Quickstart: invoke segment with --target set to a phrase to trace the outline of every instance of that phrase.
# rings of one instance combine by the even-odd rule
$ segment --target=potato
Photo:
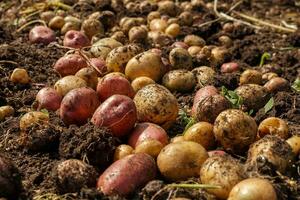
[[[148,24],[154,19],[159,19],[161,16],[159,12],[157,11],[154,11],[150,12],[147,16],[147,20]]]
[[[232,46],[232,42],[233,43],[231,38],[225,35],[221,36],[218,38],[218,39],[220,43],[220,45],[226,47],[226,48],[230,48]]]
[[[134,101],[137,107],[138,119],[141,122],[151,122],[160,125],[164,128],[168,128],[176,119],[179,111],[179,108],[177,100],[169,90],[162,86],[157,84],[151,84],[144,87],[135,94]]]
[[[193,22],[193,14],[190,12],[185,11],[181,13],[178,17],[179,23],[180,25],[191,26]]]
[[[214,84],[216,72],[211,68],[206,66],[202,66],[193,69],[192,72],[195,76],[197,80],[197,83],[201,86],[212,85]]]
[[[300,136],[296,135],[293,136],[286,140],[286,141],[290,146],[291,147],[294,154],[297,155],[299,154],[300,150]]]
[[[229,109],[220,113],[216,119],[214,123],[214,134],[217,141],[223,146],[225,150],[231,151],[235,153],[240,153],[247,149],[249,145],[255,141],[257,132],[257,126],[255,120],[244,112],[240,110],[234,109]]]
[[[114,49],[107,55],[106,62],[107,68],[109,72],[120,72],[124,73],[127,62],[141,51],[140,47],[134,44],[128,44],[130,45],[122,46],[118,47]]]
[[[177,41],[173,43],[171,47],[174,48],[183,48],[188,50],[189,46],[185,43],[180,41]]]
[[[169,60],[174,70],[175,69],[191,69],[192,67],[192,58],[186,49],[180,48],[175,48],[173,49],[172,49],[169,55]]]
[[[201,50],[202,48],[199,46],[190,46],[188,49],[189,54],[193,57],[197,55]]]
[[[218,156],[228,155],[227,154],[225,151],[219,150],[210,150],[212,151],[208,151],[208,153],[209,157]]]
[[[49,28],[45,26],[36,26],[30,30],[29,35],[29,41],[32,43],[39,43],[48,44],[55,41],[56,38],[55,35],[54,31]]]
[[[183,137],[185,141],[191,141],[196,142],[200,144],[207,150],[213,149],[215,146],[215,140],[213,130],[213,125],[209,123],[205,122],[198,122],[193,125],[184,132]]]
[[[165,32],[166,34],[172,36],[170,37],[176,38],[180,33],[180,26],[176,23],[171,23],[165,30]]]
[[[270,117],[268,118],[267,118],[260,123],[258,129],[258,137],[261,138],[268,134],[275,135],[283,139],[287,139],[289,136],[287,123],[283,120],[279,118],[275,117]]]
[[[168,25],[166,20],[160,19],[155,19],[151,20],[151,21],[149,25],[150,30],[153,31],[164,32]]]
[[[136,107],[132,99],[126,96],[117,94],[110,97],[103,102],[97,109],[92,117],[91,122],[95,125],[99,127],[107,127],[111,130],[113,135],[117,137],[122,137],[130,133],[134,126],[136,122],[137,118],[137,112]]]
[[[178,135],[172,138],[171,139],[170,143],[175,143],[185,141],[185,140],[183,135]]]
[[[83,57],[78,54],[68,54],[58,59],[54,65],[54,70],[58,72],[61,76],[73,75],[79,70],[88,66],[86,61]]]
[[[20,128],[21,132],[25,132],[29,129],[36,124],[43,124],[47,125],[49,121],[49,115],[45,113],[37,111],[30,111],[22,116],[19,123]]]
[[[199,144],[195,142],[189,141],[183,141],[181,142],[171,143],[164,147],[159,154],[157,158],[157,165],[161,173],[167,180],[174,181],[181,181],[189,179],[187,178],[195,177],[199,176],[200,169],[205,160],[209,157],[205,149]]]
[[[149,140],[144,140],[144,141],[137,145],[134,151],[136,153],[145,153],[155,158],[159,155],[160,151],[163,149],[164,145],[160,142],[158,140],[154,140],[148,139]]]
[[[15,68],[12,73],[10,77],[10,81],[12,81],[14,83],[24,84],[28,84],[30,82],[30,78],[27,71],[25,69],[19,68]]]
[[[177,69],[179,70],[174,70],[170,71],[163,76],[162,83],[165,87],[172,91],[186,92],[190,91],[195,87],[196,83],[196,79],[193,73],[184,69]]]
[[[192,46],[197,46],[201,47],[205,46],[206,43],[205,40],[200,37],[196,35],[187,35],[186,37],[185,35],[184,41],[187,45]]]
[[[262,73],[256,70],[250,69],[245,70],[241,75],[240,78],[240,85],[247,84],[258,84],[258,85],[262,84]]]
[[[267,135],[251,145],[250,150],[249,148],[246,164],[248,169],[261,172],[262,173],[268,173],[268,171],[264,171],[264,168],[267,168],[277,170],[282,173],[285,173],[286,169],[291,163],[294,159],[294,155],[290,146],[287,142],[276,136],[272,135]]]
[[[91,67],[86,67],[81,69],[74,75],[81,78],[87,83],[87,86],[93,89],[96,89],[98,82],[98,75],[96,71]]]
[[[127,34],[130,29],[135,26],[140,26],[145,23],[145,19],[141,17],[134,17],[132,18],[127,18],[122,24],[120,21],[120,25],[123,32]]]
[[[228,200],[241,200],[245,199],[250,200],[277,200],[277,198],[276,191],[272,185],[268,180],[260,178],[249,178],[240,182],[233,187],[229,195]]]
[[[155,46],[160,47],[164,47],[168,46],[173,42],[173,38],[170,36],[162,32],[155,31],[151,31],[149,32],[148,33],[148,38],[153,42]]]
[[[231,108],[231,104],[229,100],[223,96],[219,94],[217,94],[215,95],[209,96],[198,102],[196,110],[196,117],[197,121],[203,121],[211,123],[214,123],[215,120],[220,113],[225,110]]]
[[[63,34],[63,35],[67,33],[69,31],[74,30],[79,31],[80,29],[80,25],[76,24],[72,22],[66,22],[61,29],[61,34]]]
[[[14,108],[11,106],[0,106],[0,121],[4,120],[6,117],[9,117],[14,115]]]
[[[55,17],[55,12],[51,11],[45,11],[41,13],[40,14],[40,19],[46,22],[46,23],[50,23],[49,22],[53,17]]]
[[[67,32],[64,37],[63,44],[64,46],[74,48],[82,48],[88,46],[90,46],[90,42],[87,36],[83,33],[79,31],[73,30],[71,30]]]
[[[82,30],[89,39],[90,39],[95,35],[103,36],[104,34],[104,28],[102,24],[98,19],[89,18],[85,20],[84,20],[81,27]]]
[[[99,82],[97,86],[97,93],[99,97],[102,102],[112,95],[117,94],[128,96],[128,97],[133,98],[135,94],[135,93],[130,83],[127,79],[122,76],[116,75],[110,75],[110,73],[107,77],[107,75],[102,78]]]
[[[243,102],[243,106],[245,110],[249,110],[253,109],[254,110],[258,110],[266,104],[269,99],[269,97],[268,93],[264,87],[259,85],[253,84],[244,84],[235,89],[236,94],[240,96],[242,98]]]
[[[177,15],[178,9],[177,4],[176,6],[175,2],[168,0],[164,1],[159,1],[158,4],[158,12],[160,12],[162,14],[169,15],[167,16],[175,17]]]
[[[290,86],[289,82],[285,79],[280,77],[275,77],[271,79],[263,86],[268,90],[266,91],[273,92],[283,91],[289,88]]]
[[[125,42],[126,44],[127,39],[126,35],[121,31],[116,31],[116,32],[112,34],[110,38],[114,39],[119,42],[124,44]]]
[[[143,28],[145,27],[137,26],[132,27],[129,31],[128,36],[130,42],[144,42],[147,38],[148,34],[147,29]]]
[[[223,47],[216,47],[211,50],[211,61],[213,65],[219,65],[223,63],[225,62],[223,61],[226,61],[229,56],[229,52],[227,48]]]
[[[87,83],[81,78],[76,76],[70,75],[68,76],[66,76],[60,79],[55,83],[54,88],[57,92],[58,94],[63,96],[67,94],[69,91],[73,89],[87,86]]]
[[[168,144],[168,136],[165,130],[159,126],[155,124],[146,122],[142,123],[137,123],[135,127],[130,135],[128,140],[128,144],[134,148],[141,143],[146,140],[156,140],[160,142],[164,146]]]
[[[99,178],[97,185],[97,188],[102,191],[106,195],[111,195],[116,194],[126,196],[133,192],[138,188],[143,187],[147,183],[152,180],[156,177],[156,165],[154,159],[150,156],[146,154],[142,153],[139,153],[127,156],[115,162],[103,172],[103,173]]]
[[[221,72],[224,73],[231,73],[235,72],[239,70],[239,64],[235,62],[228,62],[230,63],[226,63],[222,64],[221,68]]]
[[[245,178],[243,167],[241,163],[237,160],[228,155],[224,155],[222,156],[214,156],[210,157],[203,163],[200,171],[200,175],[201,183],[210,185],[221,186],[221,189],[205,189],[210,193],[214,195],[219,199],[227,199],[229,194],[231,190],[234,186]]]
[[[119,145],[116,149],[114,155],[114,161],[120,160],[121,159],[128,155],[133,154],[134,149],[129,145],[123,144],[121,145]]]
[[[49,22],[49,28],[54,29],[60,29],[64,26],[65,22],[63,17],[59,16],[56,16],[52,18]]]
[[[81,19],[78,18],[70,15],[69,15],[65,17],[64,20],[66,23],[69,22],[70,22],[77,25],[78,26],[80,26],[82,22]]]
[[[62,100],[62,96],[59,94],[58,94],[56,90],[50,87],[45,87],[38,92],[36,96],[36,100],[38,104],[38,109],[45,109],[53,111],[56,111],[60,106]]]
[[[159,81],[165,72],[165,67],[161,59],[161,56],[156,53],[155,53],[148,51],[139,54],[130,59],[126,66],[125,70],[125,74],[130,80],[134,80],[136,78],[143,76],[150,78],[155,81]]]
[[[102,76],[107,72],[107,69],[105,60],[101,58],[91,58],[90,61],[91,65],[94,65],[91,67],[95,68],[97,75]]]
[[[140,76],[142,77],[138,77],[133,80],[131,84],[132,87],[135,92],[136,92],[147,85],[152,84],[153,84],[156,82],[150,78],[149,78],[145,76]]]
[[[116,40],[112,38],[103,38],[93,44],[90,50],[93,56],[103,58],[101,59],[106,59],[107,56],[110,51],[115,48],[122,46],[122,43],[121,43]]]
[[[264,81],[269,81],[274,78],[279,76],[277,75],[279,74],[277,74],[273,72],[268,72],[262,75],[263,82]]]
[[[98,97],[96,92],[90,88],[86,87],[80,87],[82,88],[77,88],[72,90],[65,95],[61,103],[60,109],[59,114],[60,112],[60,117],[63,121],[64,123],[68,125],[73,124],[82,125],[86,123],[88,118],[92,116],[94,112],[100,104]]]

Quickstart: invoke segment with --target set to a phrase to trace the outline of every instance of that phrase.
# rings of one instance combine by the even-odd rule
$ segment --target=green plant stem
[[[201,184],[170,184],[167,186],[174,187],[186,188],[197,189],[220,189],[223,187],[215,185]]]

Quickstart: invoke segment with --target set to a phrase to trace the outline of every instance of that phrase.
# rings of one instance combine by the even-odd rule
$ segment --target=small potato
[[[181,13],[178,17],[179,23],[180,25],[191,26],[193,22],[193,14],[190,12],[185,11]]]
[[[131,84],[132,87],[135,92],[139,91],[139,90],[147,85],[152,84],[153,84],[156,82],[150,78],[145,76],[140,76],[142,77],[138,77],[133,80]]]
[[[91,58],[90,61],[91,65],[93,65],[93,67],[96,71],[97,75],[102,76],[107,72],[107,69],[105,60],[101,58]]]
[[[165,33],[168,35],[173,36],[171,37],[176,38],[180,33],[180,27],[177,23],[173,23],[171,24],[165,29]]]
[[[188,51],[191,56],[195,56],[201,51],[202,47],[198,46],[190,46],[188,49]]]
[[[196,79],[193,73],[187,70],[183,69],[180,69],[176,70],[172,70],[165,74],[162,80],[162,84],[167,88],[172,91],[187,92],[192,90],[196,85]]]
[[[262,73],[256,70],[248,69],[246,70],[241,74],[240,79],[240,85],[247,84],[258,84],[258,85],[262,84]]]
[[[258,137],[261,138],[268,134],[275,135],[283,139],[287,139],[289,136],[287,123],[283,120],[279,118],[275,117],[270,117],[268,118],[267,118],[260,123],[258,129]]]
[[[173,42],[173,38],[170,36],[164,33],[156,31],[155,32],[151,31],[152,32],[148,32],[148,36],[152,41],[155,45],[156,46],[163,47],[168,46]]]
[[[176,6],[175,2],[168,0],[164,1],[159,1],[158,4],[158,11],[159,13],[168,15],[172,17],[175,17],[177,15],[178,9],[177,4]]]
[[[196,35],[187,35],[186,37],[185,35],[184,41],[187,45],[192,46],[197,46],[201,47],[205,46],[206,43],[205,40],[200,37]]]
[[[49,115],[45,113],[37,111],[30,111],[21,117],[19,124],[21,132],[25,132],[34,125],[37,124],[48,124],[49,120]]]
[[[120,145],[116,148],[114,155],[114,161],[120,160],[121,159],[129,155],[133,154],[134,149],[131,146],[124,144]]]
[[[64,26],[65,22],[63,17],[59,16],[56,16],[52,18],[49,23],[49,27],[52,29],[60,29]]]
[[[220,113],[216,119],[214,123],[214,134],[217,141],[223,146],[225,150],[228,150],[237,153],[243,152],[246,149],[255,141],[257,132],[257,126],[255,120],[244,112],[240,110],[234,109],[229,109]]]
[[[91,18],[84,20],[81,27],[82,30],[89,39],[91,39],[95,34],[102,36],[104,35],[104,28],[102,24],[99,20]]]
[[[227,48],[223,47],[216,47],[211,50],[211,60],[214,65],[219,65],[223,63],[225,62],[223,61],[226,61],[229,55],[229,52]]]
[[[263,82],[264,81],[269,81],[274,78],[279,76],[277,75],[279,74],[277,74],[273,72],[268,72],[262,75]]]
[[[171,143],[175,143],[185,141],[184,136],[183,135],[180,135],[173,137],[170,142]]]
[[[224,36],[220,36],[218,39],[222,47],[223,46],[227,48],[231,47],[233,42],[232,41],[230,37],[223,35]]]
[[[182,48],[176,48],[172,49],[169,55],[169,60],[174,70],[175,69],[191,69],[192,67],[192,58],[189,54],[188,51]]]
[[[45,26],[36,26],[30,30],[29,35],[29,41],[32,43],[39,43],[48,44],[52,42],[56,39],[54,31],[49,28]]]
[[[147,20],[148,24],[154,19],[159,19],[161,16],[159,12],[157,11],[154,11],[150,12],[147,16]]]
[[[106,195],[111,195],[116,194],[126,196],[133,192],[138,188],[142,187],[151,180],[155,179],[156,175],[156,164],[153,158],[147,154],[141,153],[129,155],[115,162],[102,173],[98,180],[97,187],[100,190]]]
[[[140,47],[134,44],[128,44],[130,45],[122,46],[118,47],[114,49],[107,55],[106,62],[107,68],[109,72],[122,72],[122,74],[125,70],[126,65],[129,60],[135,56],[141,51]]]
[[[178,41],[177,41],[173,43],[171,47],[176,48],[181,48],[188,49],[189,47],[186,43]]]
[[[157,140],[148,140],[150,139],[146,140],[137,145],[134,151],[136,153],[145,153],[155,158],[159,155],[160,152],[163,148],[164,147],[162,143]]]
[[[65,17],[64,20],[66,23],[69,22],[70,22],[79,26],[81,25],[81,20],[78,18],[77,18],[69,15]]]
[[[231,73],[235,72],[239,70],[239,64],[235,62],[228,62],[230,63],[226,63],[222,64],[221,68],[221,72],[224,73]]]
[[[200,171],[200,178],[202,184],[206,184],[220,186],[222,187],[219,189],[206,189],[208,193],[215,195],[219,199],[227,199],[231,190],[234,186],[245,178],[243,167],[241,163],[237,160],[228,155],[224,155],[222,156],[213,156],[208,158],[203,164]]]
[[[205,122],[199,122],[193,125],[185,131],[183,137],[185,141],[191,141],[196,142],[200,144],[207,150],[213,149],[215,146],[215,140],[213,130],[213,125],[209,123]]]
[[[112,38],[103,38],[93,44],[90,51],[91,51],[92,55],[96,56],[94,57],[99,57],[103,59],[106,59],[107,56],[112,49],[122,46],[122,43],[121,43],[116,40]]]
[[[127,40],[127,38],[125,34],[121,31],[116,31],[116,32],[112,34],[110,38],[111,38],[119,42],[124,44]]]
[[[151,51],[147,51],[137,55],[130,59],[126,66],[125,70],[125,74],[130,80],[134,80],[136,78],[143,76],[150,78],[155,81],[159,81],[165,72],[165,67],[161,59],[161,56],[156,53],[150,52]]]
[[[111,130],[113,135],[117,137],[122,137],[128,135],[133,128],[137,120],[137,112],[136,107],[133,101],[129,97],[122,95],[117,94],[110,97],[103,102],[97,109],[94,113],[93,118],[92,116],[91,122],[98,127],[107,127]]]
[[[87,86],[95,90],[97,86],[98,82],[98,77],[97,73],[93,68],[89,67],[86,67],[81,69],[74,75],[81,78],[87,83]]]
[[[62,76],[73,75],[79,70],[88,66],[86,61],[83,57],[78,54],[69,54],[62,57],[57,60],[53,67],[55,71],[56,71]]]
[[[6,118],[7,117],[9,117],[13,115],[14,113],[14,108],[11,106],[1,106],[0,109],[0,122]]]
[[[168,25],[166,20],[160,19],[155,19],[151,20],[149,27],[151,31],[153,31],[164,32],[166,29]]]
[[[108,76],[104,76],[99,82],[97,86],[97,93],[99,97],[101,102],[102,102],[108,98],[109,97],[115,94],[125,95],[131,98],[133,98],[135,94],[135,93],[130,83],[127,79],[122,76],[116,75],[111,75],[109,74]]]
[[[177,99],[175,97],[169,90],[162,86],[157,84],[151,84],[144,87],[135,94],[134,101],[137,107],[138,119],[141,122],[150,122],[155,123],[162,126],[163,128],[167,128],[176,120],[179,110]]]
[[[68,76],[66,76],[61,79],[60,79],[55,83],[54,88],[57,92],[58,94],[63,96],[67,94],[69,91],[73,89],[87,86],[87,83],[81,78],[76,76],[70,75]]]
[[[144,28],[139,26],[136,26],[132,27],[129,31],[128,35],[130,43],[131,42],[144,42],[147,38],[148,34],[147,29]]]
[[[61,29],[61,34],[63,34],[63,35],[67,33],[67,32],[72,30],[79,31],[80,29],[80,25],[78,25],[72,22],[66,22]]]
[[[167,180],[174,181],[181,181],[189,179],[187,178],[195,177],[199,176],[200,169],[205,160],[209,157],[205,149],[199,144],[195,142],[187,141],[171,143],[163,148],[159,154],[157,158],[157,165],[161,173]]]
[[[287,143],[291,146],[292,150],[295,155],[298,155],[300,151],[300,136],[296,135],[293,136],[286,140]]]
[[[288,81],[286,79],[279,77],[275,77],[273,78],[267,82],[264,86],[267,90],[267,91],[272,92],[276,92],[285,90],[290,87],[288,86],[290,85]]]
[[[140,26],[145,23],[145,22],[144,18],[138,17],[134,17],[136,18],[129,18],[122,23],[120,21],[120,25],[122,30],[126,35],[132,27],[136,26]]]
[[[14,83],[24,84],[28,84],[30,82],[30,78],[27,71],[25,69],[19,68],[15,68],[12,73],[10,77],[10,80]]]
[[[45,109],[53,111],[56,111],[60,106],[62,100],[62,96],[59,94],[58,94],[56,90],[50,87],[45,87],[38,92],[36,96],[36,100],[38,103],[38,109]]]
[[[46,22],[47,23],[49,23],[50,20],[55,17],[55,12],[51,11],[45,11],[40,14],[40,19]]]
[[[80,87],[82,88],[77,88],[72,90],[65,95],[61,103],[60,109],[59,114],[60,112],[60,117],[66,125],[74,124],[78,125],[82,125],[86,123],[88,118],[92,116],[94,112],[100,104],[98,97],[96,92],[90,88],[86,87]]]
[[[215,77],[216,73],[212,68],[206,66],[202,66],[193,69],[192,72],[195,76],[197,80],[197,82],[200,86],[213,85],[214,81],[215,81]]]
[[[64,46],[74,48],[80,48],[85,47],[90,45],[90,42],[87,36],[83,33],[79,31],[71,30],[67,32],[64,37],[63,44]]]

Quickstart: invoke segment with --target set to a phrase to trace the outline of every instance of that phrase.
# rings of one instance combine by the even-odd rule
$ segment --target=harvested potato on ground
[[[277,198],[276,191],[272,185],[268,180],[260,178],[249,178],[240,182],[233,187],[229,195],[228,200],[245,200],[243,199],[252,200],[277,200]]]
[[[245,70],[241,75],[240,78],[240,85],[247,84],[258,84],[258,85],[262,84],[262,73],[256,70],[250,69]]]
[[[151,84],[144,87],[136,93],[134,99],[137,109],[138,117],[138,121],[143,122],[151,122],[160,125],[164,128],[168,128],[176,120],[179,110],[178,103],[176,98],[169,90],[162,86],[157,84]]]
[[[196,46],[192,46],[188,48],[188,51],[191,56],[194,57],[201,51],[202,47]]]
[[[62,57],[57,60],[53,67],[55,71],[56,71],[62,76],[73,75],[81,69],[86,67],[88,66],[86,61],[81,55],[77,54],[69,54]]]
[[[174,70],[170,71],[163,76],[162,83],[165,87],[172,91],[186,92],[190,91],[195,87],[196,83],[196,79],[193,73],[187,70],[183,69],[177,69],[179,70]]]
[[[178,9],[179,9],[175,3],[175,2],[168,0],[164,1],[159,1],[158,4],[158,11],[159,13],[167,15],[173,17],[177,15],[178,11]]]
[[[5,118],[13,115],[14,113],[14,108],[11,106],[1,106],[0,109],[0,121],[4,120]]]
[[[129,31],[128,36],[130,42],[145,42],[146,38],[147,40],[148,33],[146,28],[138,26],[134,26],[136,27],[132,27]]]
[[[64,26],[65,22],[63,17],[61,16],[56,16],[52,18],[49,22],[49,27],[52,29],[60,29]]]
[[[186,69],[188,70],[192,68],[192,58],[186,49],[180,48],[173,48],[169,54],[169,60],[174,70],[175,69]]]
[[[184,42],[185,43],[190,46],[197,46],[201,47],[205,46],[206,43],[205,40],[200,37],[196,35],[187,35],[186,37],[185,35]]]
[[[244,84],[235,89],[236,94],[242,98],[243,102],[243,106],[245,110],[250,110],[252,109],[256,111],[263,107],[267,102],[269,99],[269,94],[264,87],[256,84]]]
[[[98,82],[98,75],[96,71],[93,68],[89,67],[85,67],[87,68],[83,68],[78,71],[75,75],[75,76],[82,78],[87,84],[87,86],[95,90],[97,86]]]
[[[121,43],[116,40],[112,38],[103,38],[93,44],[90,51],[95,57],[99,57],[105,59],[110,51],[115,48],[122,46],[122,43]]]
[[[122,46],[118,47],[114,49],[107,55],[106,62],[107,68],[109,72],[120,72],[124,73],[126,65],[128,61],[139,53],[140,53],[141,49],[140,47],[134,44],[128,44],[130,45]]]
[[[176,38],[180,33],[180,27],[177,23],[173,23],[171,24],[166,28],[165,32],[166,34],[172,36],[170,37]]]
[[[157,158],[157,165],[162,175],[168,180],[172,181],[187,180],[188,178],[195,177],[199,176],[200,169],[203,163],[208,157],[206,150],[199,144],[195,142],[189,141],[183,141],[181,142],[171,143],[164,147],[159,154]]]
[[[166,20],[160,19],[155,19],[151,20],[151,21],[149,25],[150,30],[153,31],[164,32],[168,25]]]
[[[216,72],[211,68],[206,66],[202,66],[193,69],[192,72],[195,76],[197,80],[197,83],[201,86],[212,85],[214,84]]]
[[[139,91],[139,90],[147,85],[152,84],[156,83],[155,82],[154,80],[148,77],[144,76],[142,76],[135,78],[131,83],[131,85],[132,87],[135,92]]]
[[[219,189],[206,189],[209,193],[213,194],[218,198],[223,199],[227,199],[229,194],[231,190],[234,186],[245,178],[244,169],[243,171],[243,166],[239,161],[228,155],[221,156],[213,156],[208,158],[202,165],[200,172],[200,178],[202,183],[205,184],[213,185],[222,187]]]
[[[229,52],[227,48],[223,47],[216,47],[211,50],[211,61],[213,65],[219,65],[225,62],[229,56]]]
[[[286,140],[287,143],[291,146],[292,150],[295,155],[298,155],[300,151],[300,136],[296,135],[293,136]]]
[[[172,138],[171,137],[170,143],[175,143],[185,141],[184,136],[182,135],[178,135],[176,136]]]
[[[63,35],[67,33],[69,31],[74,30],[79,31],[80,29],[80,24],[77,24],[73,22],[66,22],[61,29],[61,34],[63,34]]]
[[[226,63],[222,64],[221,68],[221,72],[224,73],[232,73],[238,71],[240,66],[239,65],[237,62],[228,62],[230,63]]]
[[[81,78],[76,76],[70,75],[68,76],[66,76],[60,79],[55,83],[54,88],[57,92],[59,95],[63,96],[65,95],[70,91],[76,88],[85,87],[87,86],[87,83]]]
[[[268,90],[266,91],[273,92],[283,91],[289,88],[290,86],[289,82],[285,79],[280,77],[275,77],[271,79],[263,86]]]
[[[89,18],[85,20],[84,20],[81,27],[82,30],[89,39],[90,39],[95,35],[103,36],[104,34],[104,28],[102,24],[98,19]]]
[[[143,76],[150,78],[155,81],[159,81],[165,72],[166,70],[164,65],[161,59],[161,56],[156,53],[155,53],[148,51],[137,55],[129,60],[126,66],[125,70],[125,74],[130,80],[134,80],[136,78]]]
[[[30,111],[22,116],[19,123],[20,128],[21,132],[25,132],[29,129],[36,124],[43,124],[47,125],[49,121],[49,115],[45,113],[37,111]]]
[[[27,71],[25,69],[19,68],[15,68],[12,73],[10,77],[10,80],[14,83],[24,84],[28,84],[30,82],[30,78]]]
[[[133,154],[134,150],[130,145],[122,144],[123,145],[119,145],[115,150],[114,157],[114,161],[120,160],[121,159],[128,155]]]
[[[148,139],[149,140],[145,140],[137,145],[134,151],[136,153],[145,153],[155,158],[159,155],[160,151],[163,149],[164,145],[160,142],[158,140],[154,140]]]
[[[270,117],[268,118],[267,118],[260,123],[258,129],[258,137],[261,138],[268,134],[275,135],[283,139],[287,139],[289,136],[287,123],[283,120],[279,118],[275,117]]]
[[[250,116],[240,110],[234,109],[229,109],[220,113],[216,119],[214,123],[214,134],[217,141],[221,143],[225,150],[231,151],[235,153],[241,153],[248,148],[250,144],[251,144],[255,141],[257,132],[257,126],[255,120]]]
[[[90,45],[90,41],[88,37],[83,33],[79,31],[71,30],[67,32],[64,37],[63,44],[64,46],[74,48],[82,48]]]
[[[145,23],[145,19],[141,17],[131,17],[129,18],[130,17],[124,19],[126,20],[122,21],[121,19],[120,24],[121,28],[124,33],[127,34],[132,27],[136,26],[140,26],[144,24]]]
[[[205,122],[199,122],[193,125],[184,132],[183,137],[185,139],[183,140],[196,142],[200,144],[207,150],[213,149],[215,146],[215,139],[213,131],[213,125],[209,123]]]
[[[294,159],[294,155],[290,146],[287,142],[276,136],[271,135],[267,135],[251,145],[250,150],[249,148],[246,164],[248,169],[258,171],[264,173],[268,173],[270,169],[273,170],[277,170],[282,173],[285,173],[286,169],[291,163]]]
[[[54,31],[49,28],[45,26],[36,26],[30,30],[29,35],[29,41],[32,43],[39,43],[48,44],[52,42],[56,39]]]
[[[43,109],[51,110],[52,111],[56,111],[60,106],[62,100],[62,96],[59,94],[58,94],[56,90],[50,87],[45,87],[38,92],[36,96],[36,100],[38,104],[38,110]]]
[[[145,185],[147,183],[152,180],[156,177],[156,164],[153,158],[147,154],[141,153],[136,153],[138,154],[129,155],[115,162],[103,172],[103,173],[99,178],[97,185],[97,188],[102,191],[106,195],[111,195],[116,194],[120,195],[125,196],[133,192],[138,188]]]

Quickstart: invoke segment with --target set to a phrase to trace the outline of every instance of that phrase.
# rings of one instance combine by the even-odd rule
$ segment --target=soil
[[[21,32],[16,32],[18,27],[14,23],[18,16],[17,8],[21,4],[17,0],[7,1],[3,0],[0,5],[0,106],[10,105],[15,108],[14,116],[7,118],[0,123],[0,153],[11,159],[21,173],[22,187],[19,199],[74,199],[126,199],[118,196],[105,196],[94,188],[84,188],[77,192],[59,196],[53,178],[53,170],[60,161],[70,158],[76,158],[84,160],[96,166],[99,173],[110,163],[114,149],[121,142],[108,134],[109,130],[95,130],[91,124],[87,124],[81,127],[71,126],[67,128],[55,113],[50,112],[50,126],[45,128],[40,126],[33,127],[29,139],[20,133],[19,120],[22,115],[35,108],[35,96],[40,89],[46,86],[51,86],[59,79],[59,75],[51,68],[57,59],[64,55],[69,50],[52,45],[32,44],[28,41],[28,32],[32,26],[25,27]],[[300,74],[300,31],[290,34],[282,33],[265,28],[259,31],[245,25],[237,24],[228,31],[222,29],[223,20],[199,28],[198,25],[216,18],[212,10],[199,6],[194,26],[188,27],[182,27],[182,34],[177,38],[182,39],[185,34],[196,34],[204,38],[208,44],[214,45],[219,44],[218,37],[222,35],[227,35],[233,40],[233,44],[230,48],[226,61],[237,61],[242,68],[239,72],[231,74],[220,74],[219,65],[212,66],[217,72],[215,86],[219,87],[224,86],[229,89],[233,90],[238,86],[239,76],[243,69],[250,68],[257,69],[260,61],[261,55],[265,52],[271,53],[272,57],[264,63],[273,66],[279,66],[279,75],[292,83]],[[280,19],[300,26],[300,7],[296,7],[292,1],[287,0],[260,1],[246,1],[234,10],[276,23],[280,23]],[[274,93],[274,105],[270,111],[266,113],[263,108],[252,114],[257,123],[270,116],[279,117],[287,121],[290,127],[290,135],[300,134],[300,94],[290,89],[285,91]],[[187,189],[180,188],[172,189],[165,187],[166,183],[161,180],[156,180],[149,183],[127,199],[143,199],[148,200],[170,199],[174,197],[183,197],[193,199],[214,199],[203,190]],[[300,179],[300,162],[298,158],[289,173],[273,179],[278,191],[279,199],[300,199],[299,185]],[[27,85],[14,84],[8,79],[15,67],[21,67],[27,70],[32,81]],[[197,87],[192,93],[174,93],[178,100],[181,109],[188,110],[192,107],[194,93]],[[80,1],[73,14],[77,16],[85,16],[99,9],[86,1]],[[186,122],[180,116],[168,132],[170,136],[174,136],[183,132]],[[118,12],[116,19],[120,19],[124,15],[146,17],[145,13],[124,9]],[[220,10],[226,10],[237,1],[220,1]],[[194,65],[212,65],[207,59],[194,60]],[[166,47],[163,51],[163,55],[167,55],[171,48]],[[107,6],[101,9],[112,10],[111,6]],[[61,44],[61,37],[56,40]],[[290,184],[293,180],[296,186]],[[263,66],[269,70],[277,67],[270,68]],[[43,138],[46,140],[35,140]],[[288,17],[289,12],[292,17]]]

